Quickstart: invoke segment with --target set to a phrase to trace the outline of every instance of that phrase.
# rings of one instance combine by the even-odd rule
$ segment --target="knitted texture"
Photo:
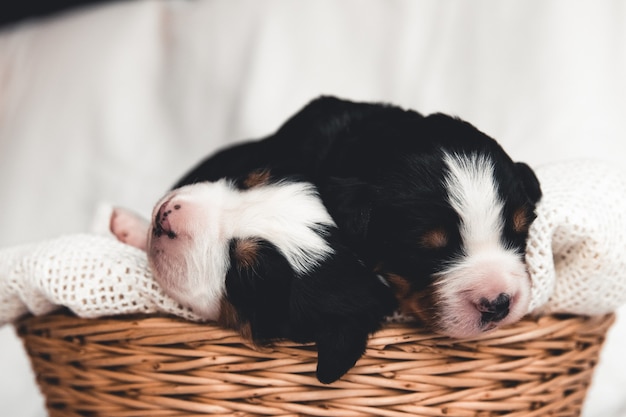
[[[600,162],[579,161],[552,164],[536,169],[545,195],[538,207],[538,217],[531,227],[526,259],[533,286],[530,310],[539,313],[566,313],[594,315],[613,311],[626,302],[626,174],[619,169]],[[85,234],[67,236],[47,241],[8,248],[0,250],[0,325],[12,322],[25,313],[44,314],[64,305],[80,317],[96,317],[125,314],[162,312],[198,321],[199,317],[167,296],[154,281],[144,252],[119,242],[110,235]],[[109,213],[105,213],[98,222],[107,225]]]
[[[140,250],[117,241],[114,237],[84,234],[66,236],[43,242],[0,250],[0,326],[13,321],[23,314],[29,312],[36,315],[45,314],[61,306],[67,307],[79,316],[89,318],[124,314],[164,312],[193,320],[200,318],[167,296],[154,280],[148,266],[146,254]]]
[[[538,216],[531,226],[526,258],[527,265],[533,284],[530,310],[539,313],[568,313],[586,315],[596,315],[613,311],[626,302],[626,171],[618,167],[595,161],[571,161],[551,164],[536,169],[544,194],[537,212]]]

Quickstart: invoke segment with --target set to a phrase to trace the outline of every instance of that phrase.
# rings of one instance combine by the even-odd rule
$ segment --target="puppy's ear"
[[[529,198],[533,203],[537,203],[541,199],[542,193],[539,181],[534,172],[527,164],[518,161],[515,165],[516,170],[522,182],[524,190]]]
[[[337,224],[338,228],[345,234],[345,238],[356,248],[363,242],[367,234],[369,226],[374,194],[374,190],[372,186],[355,178],[330,178],[326,184],[320,186],[325,204],[329,209],[331,215]]]
[[[241,320],[250,325],[250,335],[255,342],[263,344],[272,339],[286,337],[288,330],[290,290],[293,272],[288,262],[279,250],[268,241],[258,238],[233,239],[230,244],[230,267],[226,275],[225,282],[228,301],[232,304]]]
[[[318,361],[316,374],[319,381],[325,384],[329,384],[336,381],[352,368],[365,351],[368,336],[368,332],[360,329],[352,323],[333,323],[318,333],[315,340],[317,345],[318,353]]]

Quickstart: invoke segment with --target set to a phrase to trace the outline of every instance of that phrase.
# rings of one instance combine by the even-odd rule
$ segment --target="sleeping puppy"
[[[398,303],[399,312],[419,319],[425,326],[450,337],[471,337],[518,320],[527,312],[531,284],[523,261],[527,236],[541,192],[536,176],[526,164],[514,163],[496,142],[466,122],[439,113],[425,117],[416,112],[384,104],[348,102],[327,96],[311,102],[270,137],[237,145],[213,155],[193,169],[155,206],[146,247],[154,272],[166,291],[180,302],[249,332],[253,339],[280,337],[316,341],[319,350],[318,377],[325,383],[340,377],[363,352],[367,336]],[[272,234],[254,230],[257,222],[267,228],[279,227]],[[296,215],[303,207],[317,207],[316,212]],[[303,224],[312,234],[295,237]],[[289,194],[290,186],[308,191]],[[296,204],[294,195],[311,197]],[[247,229],[242,239],[240,225]],[[274,267],[286,272],[276,275]]]

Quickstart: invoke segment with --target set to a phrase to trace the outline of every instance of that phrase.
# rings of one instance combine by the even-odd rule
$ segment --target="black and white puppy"
[[[248,332],[254,341],[285,337],[298,341],[315,341],[318,346],[318,376],[322,382],[332,382],[346,372],[363,353],[367,337],[397,305],[402,313],[413,316],[435,331],[454,337],[470,337],[520,319],[527,312],[531,284],[524,263],[525,244],[536,204],[541,196],[540,185],[528,165],[513,162],[495,141],[462,120],[440,114],[426,116],[389,105],[343,101],[329,96],[313,101],[268,138],[237,145],[211,156],[186,175],[156,206],[145,246],[156,277],[174,298],[204,315]]]

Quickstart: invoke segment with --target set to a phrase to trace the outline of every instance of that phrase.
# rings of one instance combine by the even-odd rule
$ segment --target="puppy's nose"
[[[481,319],[483,323],[496,323],[504,319],[509,313],[511,296],[505,293],[501,293],[494,300],[489,300],[486,298],[482,298],[476,306],[477,310],[481,313]]]

